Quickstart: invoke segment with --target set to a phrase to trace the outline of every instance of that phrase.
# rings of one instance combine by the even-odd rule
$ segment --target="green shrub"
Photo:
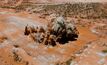
[[[104,53],[107,53],[107,49],[101,51]]]

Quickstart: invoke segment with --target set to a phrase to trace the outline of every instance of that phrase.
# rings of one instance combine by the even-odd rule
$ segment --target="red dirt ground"
[[[38,15],[34,14],[29,14],[26,12],[15,13],[15,11],[13,10],[8,10],[4,9],[6,10],[0,10],[0,65],[55,65],[57,63],[61,63],[65,62],[71,58],[73,55],[75,58],[71,63],[70,65],[107,65],[107,57],[106,55],[100,58],[100,52],[106,48],[107,48],[107,47],[103,47],[103,46],[99,44],[107,43],[106,39],[107,39],[101,38],[97,35],[91,31],[91,27],[86,27],[79,25],[77,25],[77,28],[79,32],[79,36],[77,40],[75,41],[69,41],[69,43],[63,45],[59,44],[58,43],[56,47],[46,46],[42,44],[39,44],[33,41],[32,40],[29,36],[24,36],[24,28],[27,24],[36,26],[39,25],[44,26],[46,25],[48,20],[39,18]],[[85,50],[84,48],[88,45],[91,45]],[[77,53],[81,51],[82,53],[79,54]],[[14,46],[18,46],[18,48],[16,47]],[[86,53],[88,52],[89,54]],[[106,60],[101,60],[104,59]],[[93,24],[92,26],[94,26]]]

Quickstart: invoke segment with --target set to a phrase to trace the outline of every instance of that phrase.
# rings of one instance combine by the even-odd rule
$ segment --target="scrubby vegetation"
[[[77,17],[90,19],[91,18],[95,19],[96,18],[107,18],[106,8],[107,8],[105,5],[107,4],[97,3],[72,3],[58,4],[39,4],[27,3],[23,3],[19,5],[14,7],[6,6],[0,6],[3,8],[14,8],[12,9],[21,10],[19,11],[24,10],[24,11],[28,9],[30,9],[27,11],[32,11],[32,13],[44,13],[44,14],[59,13],[64,14],[66,16]]]
[[[66,16],[77,17],[90,19],[91,18],[95,18],[93,19],[98,18],[107,18],[106,8],[107,8],[105,5],[107,4],[97,3],[72,3],[58,4],[40,4],[26,3],[22,3],[22,4],[15,7],[5,6],[1,6],[4,8],[12,8],[17,10],[21,10],[19,11],[24,10],[24,11],[28,9],[30,9],[27,11],[32,11],[32,13],[44,13],[44,14],[59,13],[64,14]]]
[[[42,43],[46,45],[50,45],[55,46],[57,42],[61,44],[64,44],[69,42],[67,41],[72,41],[76,40],[77,37],[78,39],[78,35],[79,33],[76,28],[74,24],[70,21],[69,22],[67,21],[61,16],[62,17],[57,17],[54,21],[47,25],[47,29],[45,29],[42,27],[35,27],[37,28],[30,26],[27,25],[25,28],[25,30],[24,34],[28,36],[29,34],[31,38],[38,43]]]
[[[104,53],[107,53],[107,49],[101,51]]]
[[[58,63],[55,65],[71,65],[72,61],[76,58],[73,56],[71,58],[66,61],[62,63]]]

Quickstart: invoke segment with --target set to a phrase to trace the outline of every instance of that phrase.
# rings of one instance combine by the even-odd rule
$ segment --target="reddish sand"
[[[91,64],[91,59],[89,55],[88,57],[89,59],[83,57],[83,61],[79,59],[81,58],[75,55],[75,54],[79,52],[79,51],[83,51],[85,46],[94,41],[98,40],[100,38],[97,35],[91,32],[90,28],[84,27],[80,25],[77,25],[77,28],[79,32],[79,36],[76,41],[71,41],[68,43],[63,45],[59,44],[58,43],[56,47],[46,46],[42,44],[39,44],[33,41],[29,36],[25,36],[23,32],[24,32],[24,28],[27,24],[32,25],[36,25],[34,26],[41,25],[45,25],[47,24],[47,20],[45,19],[39,18],[38,15],[32,14],[28,14],[27,12],[15,13],[11,11],[10,11],[2,10],[4,11],[0,11],[0,42],[2,39],[2,42],[0,44],[0,61],[1,65],[33,65],[49,65],[57,63],[62,63],[68,60],[73,56],[74,56],[77,58],[73,61],[80,61],[83,63],[79,64],[78,62],[78,65],[96,65],[95,63],[97,58],[96,56],[94,60],[92,60],[93,64]],[[100,46],[99,46],[96,48],[95,47],[93,51],[97,51],[95,50],[97,49],[100,49],[101,51]],[[81,64],[87,62],[90,61],[90,64]],[[3,39],[3,37],[7,37],[7,39]],[[92,46],[95,45],[97,44],[92,44]],[[19,47],[18,48],[16,47],[15,46],[15,45]],[[19,58],[16,60],[14,59]],[[94,56],[94,54],[91,55]],[[105,64],[107,64],[106,61]],[[100,41],[102,41],[101,39]],[[84,51],[83,53],[85,53]],[[76,65],[75,63],[74,65]],[[7,12],[9,13],[6,13]],[[89,49],[90,51],[90,48]],[[86,59],[88,60],[85,60]]]

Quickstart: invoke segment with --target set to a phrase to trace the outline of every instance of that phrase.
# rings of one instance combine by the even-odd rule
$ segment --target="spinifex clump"
[[[57,17],[47,25],[47,29],[42,28],[44,27],[39,27],[35,28],[27,25],[25,28],[25,35],[30,35],[32,39],[38,43],[42,43],[46,45],[50,45],[55,46],[57,41],[58,42],[61,44],[64,44],[68,42],[69,41],[77,40],[75,39],[78,38],[78,34],[79,34],[76,28],[72,22],[73,21],[67,21],[63,18],[65,17],[59,16]]]

